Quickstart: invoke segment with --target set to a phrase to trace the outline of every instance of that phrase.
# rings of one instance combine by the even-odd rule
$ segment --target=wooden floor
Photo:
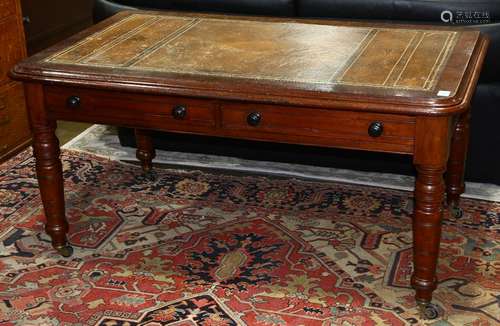
[[[56,134],[59,139],[61,145],[65,144],[72,139],[91,126],[92,124],[73,122],[59,121],[57,129]]]

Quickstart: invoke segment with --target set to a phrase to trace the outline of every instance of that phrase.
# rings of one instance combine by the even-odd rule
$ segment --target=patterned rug
[[[43,229],[44,218],[34,173],[34,158],[26,151],[0,167],[0,325],[7,325],[321,325],[394,325],[417,324],[446,325],[498,325],[500,321],[500,203],[469,199],[463,200],[464,216],[457,220],[446,215],[438,274],[440,282],[435,294],[435,302],[443,312],[443,319],[423,322],[418,317],[409,280],[412,272],[411,231],[412,193],[403,191],[340,183],[317,182],[284,178],[156,168],[151,175],[144,175],[139,167],[74,151],[63,151],[67,214],[71,225],[69,239],[75,249],[73,257],[65,259],[55,254]]]
[[[389,173],[372,172],[343,169],[282,162],[273,162],[262,160],[249,160],[236,157],[185,152],[169,151],[158,149],[156,151],[155,163],[202,168],[206,168],[244,172],[256,174],[279,175],[294,178],[332,182],[340,182],[354,184],[367,185],[409,191],[413,191],[415,181],[413,176],[402,175]],[[117,127],[105,125],[93,125],[63,146],[64,148],[81,152],[86,152],[114,160],[127,161],[136,161],[136,148],[122,146],[119,141]],[[500,202],[500,185],[481,183],[467,182],[466,191],[463,197]]]

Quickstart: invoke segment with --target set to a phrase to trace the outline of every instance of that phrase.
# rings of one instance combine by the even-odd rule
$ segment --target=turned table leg
[[[151,136],[148,130],[139,129],[135,129],[135,135],[137,148],[136,155],[137,159],[141,162],[142,166],[144,172],[150,172],[152,169],[152,161],[156,156]]]
[[[455,217],[460,217],[462,213],[459,207],[459,203],[460,195],[464,193],[465,189],[464,177],[465,169],[465,164],[467,153],[469,138],[469,130],[470,110],[467,111],[459,116],[453,134],[449,160],[448,163],[446,179],[447,187],[447,200],[448,206]]]
[[[423,116],[417,118],[416,127],[414,162],[417,172],[417,176],[415,184],[415,206],[413,220],[413,249],[414,271],[411,282],[416,291],[415,297],[424,318],[432,319],[438,316],[437,307],[431,304],[432,294],[437,286],[436,274],[441,236],[441,228],[445,190],[444,173],[448,162],[451,140],[452,117],[427,117]]]
[[[46,231],[51,237],[53,246],[63,257],[69,257],[72,253],[72,249],[67,242],[66,235],[68,231],[68,224],[65,215],[64,187],[60,154],[59,142],[55,134],[56,122],[50,119],[45,109],[44,100],[44,96],[42,86],[37,84],[25,84],[26,95],[26,99],[33,136],[33,150],[36,161],[36,170],[41,197],[43,203],[46,219]]]
[[[445,170],[444,166],[426,166],[422,165],[417,167],[418,174],[415,187],[415,206],[413,222],[414,253],[414,271],[411,282],[416,291],[416,300],[423,310],[427,318],[436,318],[432,315],[437,313],[437,311],[432,311],[433,307],[429,305],[432,299],[432,294],[437,285],[436,272],[440,243],[441,233],[441,227],[445,186],[443,176]]]

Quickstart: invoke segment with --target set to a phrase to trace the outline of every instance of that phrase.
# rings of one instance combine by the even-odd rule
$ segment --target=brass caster
[[[431,320],[435,319],[439,317],[439,310],[437,306],[431,303],[425,302],[418,302],[418,307],[421,319],[427,320]]]
[[[458,219],[462,217],[463,215],[463,211],[459,206],[455,205],[451,205],[449,209],[450,211],[450,215],[454,218]]]
[[[65,246],[55,247],[55,248],[58,253],[62,256],[66,258],[71,257],[73,253],[73,248],[69,245],[63,245]]]

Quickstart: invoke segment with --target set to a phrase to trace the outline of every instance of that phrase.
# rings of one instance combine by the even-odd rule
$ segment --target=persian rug
[[[442,312],[440,320],[424,321],[419,319],[409,282],[412,271],[412,237],[411,232],[412,192],[334,182],[323,182],[255,175],[173,169],[159,166],[150,174],[143,174],[140,167],[80,152],[65,150],[63,154],[67,214],[70,224],[69,240],[76,250],[71,258],[63,258],[56,254],[43,230],[44,217],[34,171],[34,159],[28,150],[0,167],[0,325],[155,325],[498,325],[500,296],[500,203],[474,199],[463,199],[463,217],[454,220],[446,211],[438,271],[439,286],[434,295],[434,302]]]
[[[171,165],[204,168],[210,168],[251,173],[280,175],[289,177],[325,181],[341,182],[353,184],[368,185],[401,190],[412,191],[415,181],[413,176],[387,173],[360,171],[345,169],[279,162],[273,162],[262,160],[249,160],[236,157],[196,153],[169,151],[157,149],[154,162]],[[93,125],[63,146],[67,149],[86,152],[114,160],[129,161],[136,161],[136,148],[122,146],[119,141],[117,127],[105,125]],[[467,182],[466,192],[463,196],[469,198],[481,199],[491,201],[500,201],[500,185],[481,183]]]

